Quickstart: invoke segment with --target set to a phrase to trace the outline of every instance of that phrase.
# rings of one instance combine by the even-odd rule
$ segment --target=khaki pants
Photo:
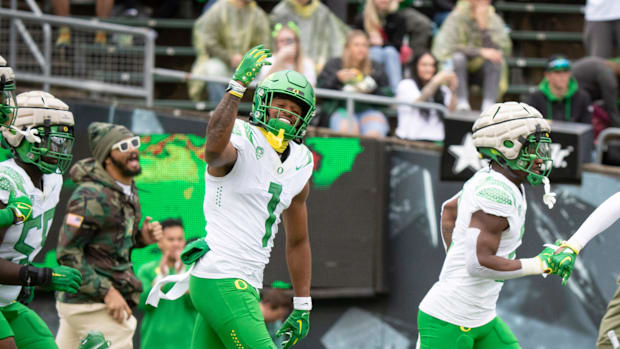
[[[133,315],[122,323],[119,323],[109,315],[105,304],[101,303],[73,304],[57,302],[56,305],[60,319],[59,329],[56,338],[56,342],[60,349],[74,349],[78,348],[81,339],[91,330],[98,330],[102,332],[107,340],[111,342],[110,349],[133,349],[133,335],[136,329],[137,321]]]
[[[616,291],[614,296],[608,305],[606,312],[604,315],[599,328],[599,334],[596,346],[596,349],[613,349],[612,345],[607,333],[611,330],[615,331],[616,335],[620,338],[620,286]],[[620,279],[618,279],[618,283],[620,283]]]

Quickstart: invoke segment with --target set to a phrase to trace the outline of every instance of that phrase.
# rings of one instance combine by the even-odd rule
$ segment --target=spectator
[[[618,87],[616,77],[614,70],[615,64],[599,57],[585,57],[576,61],[572,67],[572,73],[578,84],[579,88],[587,92],[593,102],[602,100],[602,107],[608,117],[609,122],[609,126],[620,127],[620,117],[616,101],[618,94]]]
[[[402,78],[402,68],[400,56],[400,49],[403,43],[403,39],[406,33],[406,18],[398,10],[398,0],[366,0],[363,12],[358,15],[355,21],[355,28],[365,31],[369,35],[370,49],[370,57],[372,60],[383,64],[392,90],[396,91],[398,84]]]
[[[114,0],[96,0],[96,16],[100,18],[107,18],[111,15],[114,5]],[[55,15],[68,17],[70,15],[70,5],[69,0],[52,0],[53,11]],[[61,26],[59,29],[59,34],[56,42],[56,46],[67,46],[71,44],[71,34],[69,26]],[[95,39],[94,40],[95,44],[105,45],[107,42],[107,36],[104,30],[98,30],[95,35]]]
[[[443,71],[437,74],[437,61],[429,51],[417,53],[412,62],[411,67],[412,78],[401,81],[397,91],[397,99],[409,102],[429,102],[445,105],[452,112],[456,106],[456,96],[455,91],[459,81],[453,71]],[[445,133],[442,114],[434,109],[417,108],[406,105],[398,105],[398,123],[395,133],[399,138],[418,140],[443,141]]]
[[[269,21],[265,12],[252,0],[226,0],[216,2],[201,16],[196,21],[193,32],[193,43],[197,54],[197,58],[192,68],[192,73],[202,74],[210,76],[229,77],[241,61],[243,54],[251,48],[260,44],[269,45]],[[224,96],[226,84],[220,83],[207,83],[209,101],[218,101]],[[192,81],[189,85],[190,95],[194,100],[199,100],[205,83],[198,81]]]
[[[299,29],[293,21],[286,24],[279,23],[274,26],[273,34],[275,51],[275,55],[267,59],[273,64],[271,65],[264,65],[257,79],[259,82],[272,73],[283,70],[294,70],[304,75],[314,88],[316,85],[316,73],[313,62],[308,58],[303,55],[299,38]]]
[[[406,39],[409,40],[409,45],[413,52],[413,53],[428,50],[429,46],[429,41],[433,34],[433,23],[427,16],[413,8],[413,0],[398,0],[399,4],[399,12],[405,17],[406,29],[407,34]],[[401,60],[402,64],[410,63],[411,56],[410,59],[405,61]],[[401,56],[402,54],[402,47],[401,49]]]
[[[270,15],[271,24],[295,22],[300,29],[300,41],[303,54],[314,62],[316,71],[321,71],[327,60],[333,57],[340,56],[344,45],[346,35],[349,29],[329,8],[318,0],[281,0],[274,8]]]
[[[483,91],[482,110],[487,110],[507,88],[507,67],[505,59],[511,52],[512,44],[503,20],[490,4],[490,0],[459,0],[455,8],[445,20],[434,39],[431,53],[442,63],[442,69],[448,69],[452,65],[460,83],[457,89],[457,110],[470,110],[468,91],[470,76],[475,84],[482,80]]]
[[[91,330],[99,330],[112,342],[111,349],[132,348],[132,339],[137,323],[131,308],[139,304],[141,284],[132,270],[130,252],[135,247],[141,247],[158,241],[162,234],[160,224],[146,217],[140,230],[138,226],[141,218],[140,206],[136,187],[133,178],[141,172],[138,153],[140,139],[123,126],[97,122],[91,124],[88,129],[90,149],[94,157],[78,161],[70,170],[71,177],[77,185],[68,202],[66,213],[59,235],[57,250],[58,264],[77,268],[82,273],[83,283],[77,294],[58,293],[56,304],[60,320],[56,341],[60,348],[77,348],[80,340]]]
[[[144,264],[139,270],[137,274],[143,286],[143,291],[140,298],[140,308],[145,312],[141,325],[141,348],[175,349],[180,348],[190,348],[193,328],[197,313],[193,305],[188,293],[175,300],[165,300],[159,303],[158,308],[145,304],[148,294],[155,283],[165,276],[177,274],[184,272],[186,268],[180,259],[180,254],[185,245],[185,235],[182,223],[179,219],[167,219],[161,221],[162,233],[162,239],[158,242],[158,246],[162,253],[161,259]],[[173,284],[169,284],[163,290],[167,291]]]
[[[369,44],[368,37],[364,31],[354,30],[348,34],[345,48],[342,57],[332,58],[325,66],[318,78],[318,86],[322,88],[380,95],[391,96],[392,92],[386,75],[381,64],[371,60],[369,56]],[[353,119],[349,117],[342,101],[332,101],[324,104],[325,114],[330,115],[329,123],[331,129],[340,132],[373,136],[377,137],[386,135],[389,129],[385,115],[373,106],[357,102]]]
[[[608,58],[614,57],[614,48],[616,49],[615,56],[620,56],[620,1],[616,0],[587,0],[585,8],[584,44],[587,55]]]
[[[534,107],[541,112],[546,119],[561,120],[566,121],[586,123],[591,124],[590,98],[587,93],[580,89],[576,80],[571,74],[571,64],[565,57],[558,55],[554,55],[549,58],[546,64],[545,76],[535,92],[529,96],[526,103]]]
[[[267,327],[267,329],[274,343],[278,349],[282,348],[282,338],[276,335],[277,330],[282,326],[282,322],[286,319],[287,315],[292,311],[292,302],[291,297],[287,295],[283,289],[277,288],[271,288],[263,291],[261,300],[259,305]]]

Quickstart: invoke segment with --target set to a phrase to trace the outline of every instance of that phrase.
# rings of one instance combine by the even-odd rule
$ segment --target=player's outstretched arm
[[[452,234],[454,229],[457,216],[458,212],[458,200],[460,192],[451,198],[443,203],[441,209],[441,229],[442,239],[444,246],[444,250],[447,252],[452,242]]]
[[[476,277],[486,278],[496,280],[503,280],[516,278],[528,275],[541,274],[550,271],[540,257],[513,260],[502,257],[496,255],[499,247],[502,232],[508,228],[508,222],[506,218],[493,215],[481,211],[477,211],[471,216],[470,226],[466,232],[467,247],[466,252],[466,267],[469,274]]]
[[[569,239],[569,240],[561,244],[562,248],[558,250],[558,254],[565,248],[569,248],[577,254],[590,240],[605,230],[620,218],[620,192],[618,192],[606,200],[590,214],[578,229]]]
[[[309,192],[309,185],[307,182],[304,188],[292,201],[291,204],[287,210],[283,212],[282,216],[286,234],[286,257],[290,275],[294,290],[294,309],[277,333],[278,336],[284,336],[283,343],[283,349],[287,349],[296,344],[308,334],[309,330],[309,316],[312,305],[310,294],[311,270],[311,255],[307,224],[307,209],[306,202]]]
[[[207,141],[205,147],[205,158],[213,175],[222,176],[232,169],[237,157],[237,152],[230,142],[230,137],[237,114],[239,104],[247,87],[254,79],[263,65],[268,64],[266,58],[271,56],[269,50],[264,48],[262,44],[253,48],[246,53],[234,74],[233,78],[230,82],[224,97],[213,112],[209,121],[207,131]]]

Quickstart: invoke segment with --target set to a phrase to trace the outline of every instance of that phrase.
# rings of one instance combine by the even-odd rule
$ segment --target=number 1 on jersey
[[[272,197],[267,206],[268,213],[268,217],[265,222],[265,234],[262,239],[262,247],[267,247],[268,242],[272,234],[272,227],[276,220],[275,212],[276,208],[280,201],[280,195],[282,191],[282,187],[279,183],[270,182],[270,185],[268,191],[272,196]]]

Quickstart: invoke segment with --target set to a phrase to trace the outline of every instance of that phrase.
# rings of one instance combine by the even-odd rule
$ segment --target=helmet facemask
[[[553,161],[551,157],[551,139],[548,133],[538,133],[527,136],[527,141],[522,147],[517,158],[518,159],[507,161],[509,167],[515,170],[519,170],[527,173],[528,174],[526,178],[529,183],[534,186],[540,185],[544,177],[548,177],[549,176],[553,166]],[[542,160],[543,163],[537,164],[537,160]],[[538,166],[538,172],[534,171],[535,166]]]
[[[74,142],[73,127],[65,125],[44,125],[21,130],[25,133],[36,134],[34,142],[30,142],[27,138],[23,139],[20,145],[14,148],[15,153],[22,162],[33,164],[44,174],[49,174],[53,173],[64,174],[69,167],[73,158],[72,151]]]
[[[259,125],[272,134],[279,135],[282,131],[284,140],[294,140],[299,142],[304,137],[307,127],[315,113],[315,107],[314,90],[302,74],[292,71],[279,71],[271,75],[257,87],[254,98],[252,112],[251,114],[253,123]],[[297,104],[301,110],[301,115],[280,107],[274,106],[273,102],[276,97],[290,100]],[[291,124],[279,119],[282,112],[295,116],[295,122]],[[270,109],[278,111],[276,116],[270,117],[269,112]]]
[[[263,117],[256,121],[261,124],[266,130],[276,135],[280,132],[280,129],[284,130],[284,140],[299,139],[303,137],[307,126],[312,117],[312,115],[308,113],[310,107],[301,100],[291,95],[281,93],[267,92],[265,98],[265,103],[257,108],[257,109]],[[301,115],[289,110],[273,105],[273,101],[275,97],[291,100],[297,104],[301,110]],[[291,115],[295,120],[293,124],[289,124],[289,123],[280,119],[281,112]],[[272,117],[270,114],[270,110],[275,110],[276,114]]]

